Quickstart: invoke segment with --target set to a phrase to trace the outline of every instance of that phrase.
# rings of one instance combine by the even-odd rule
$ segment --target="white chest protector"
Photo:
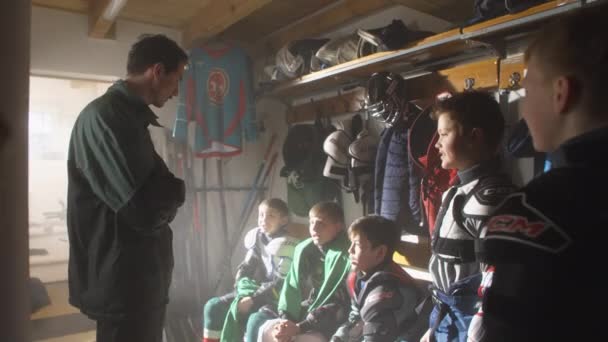
[[[286,235],[280,236],[272,239],[265,234],[262,228],[258,228],[251,229],[246,235],[244,241],[245,246],[249,251],[254,253],[263,263],[267,279],[271,279],[275,277],[285,278],[289,270],[292,260],[295,247],[299,242],[297,238]]]

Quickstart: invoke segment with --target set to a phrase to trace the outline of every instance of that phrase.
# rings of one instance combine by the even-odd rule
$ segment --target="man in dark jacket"
[[[524,83],[526,94],[521,107],[521,113],[529,127],[535,149],[542,152],[552,152],[552,169],[536,178],[519,191],[509,196],[486,223],[482,231],[481,255],[483,261],[494,266],[494,272],[484,277],[483,328],[476,341],[581,341],[602,339],[598,334],[605,321],[605,314],[595,312],[605,307],[603,272],[605,260],[602,256],[606,241],[603,233],[608,225],[605,196],[608,190],[606,150],[608,146],[608,111],[606,107],[605,83],[608,78],[608,41],[604,33],[608,30],[608,6],[598,1],[596,6],[562,18],[544,27],[526,51],[527,73]]]
[[[148,129],[148,125],[160,126],[148,105],[162,107],[166,101],[177,94],[178,83],[187,61],[187,55],[175,42],[162,35],[143,37],[133,45],[128,56],[127,77],[111,86],[105,94],[88,104],[79,115],[72,132],[68,158],[68,230],[70,245],[69,276],[69,302],[97,322],[97,341],[160,342],[173,265],[172,234],[169,224],[184,201],[185,191],[183,181],[174,177],[154,149]]]

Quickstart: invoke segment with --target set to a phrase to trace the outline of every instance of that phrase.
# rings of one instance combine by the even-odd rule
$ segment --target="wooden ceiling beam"
[[[127,0],[89,0],[89,37],[96,38],[109,38],[115,34],[115,22],[116,18],[126,3]]]
[[[88,1],[78,0],[65,0],[61,1],[55,0],[32,0],[32,5],[35,6],[53,9],[65,10],[66,11],[78,13],[82,13],[87,14],[89,8]]]
[[[284,0],[282,1],[274,1],[269,5],[265,7],[263,11],[258,11],[236,23],[221,34],[221,39],[233,40],[243,42],[255,43],[265,38],[269,35],[308,16],[312,15],[329,6],[339,2],[339,0]]]
[[[311,37],[316,37],[338,28],[346,23],[366,16],[392,5],[392,0],[344,0],[324,11],[319,12],[295,24],[268,36],[257,45],[259,48],[258,54],[262,54],[270,52],[275,52],[287,43],[294,40]]]
[[[204,41],[222,32],[235,23],[272,2],[272,0],[220,0],[212,1],[206,6],[201,9],[198,14],[194,16],[184,30],[183,39],[184,46],[190,47],[194,41]]]

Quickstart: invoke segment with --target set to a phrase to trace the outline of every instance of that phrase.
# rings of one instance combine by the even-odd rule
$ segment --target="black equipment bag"
[[[472,24],[490,19],[507,14],[516,13],[541,3],[546,2],[546,0],[475,0],[474,5],[474,16],[472,20],[467,23]]]

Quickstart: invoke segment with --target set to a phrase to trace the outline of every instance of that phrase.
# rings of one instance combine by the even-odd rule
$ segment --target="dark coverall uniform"
[[[606,197],[608,193],[608,161],[605,156],[608,145],[608,128],[603,128],[574,138],[566,142],[552,155],[553,168],[533,180],[519,191],[509,196],[483,228],[480,249],[482,261],[495,267],[492,281],[485,290],[483,302],[483,325],[485,333],[482,341],[568,341],[605,340],[601,333],[605,324],[604,276],[605,260],[602,256],[606,244],[605,232],[608,227],[608,213]],[[594,336],[590,339],[583,336]]]

